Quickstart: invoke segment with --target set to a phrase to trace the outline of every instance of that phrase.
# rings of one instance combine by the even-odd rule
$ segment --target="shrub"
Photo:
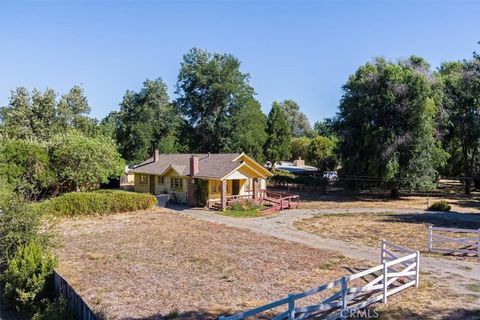
[[[45,252],[41,245],[37,241],[32,241],[25,245],[18,247],[14,256],[8,261],[6,269],[2,277],[2,281],[4,284],[4,295],[7,301],[17,308],[17,310],[32,314],[41,305],[41,301],[49,295],[53,278],[53,270],[56,264],[56,259],[52,254]]]
[[[32,320],[73,320],[74,318],[73,314],[67,310],[67,302],[62,296],[58,296],[53,301],[49,300],[43,300],[44,305],[42,310],[34,314]]]
[[[430,211],[450,211],[451,209],[451,207],[446,201],[442,200],[443,201],[438,201],[433,203],[428,209]]]
[[[147,209],[156,205],[157,201],[154,195],[149,194],[145,194],[116,190],[101,190],[90,192],[76,192],[68,193],[58,197],[45,201],[39,205],[39,210],[46,214],[65,216],[94,215],[102,215],[121,212],[126,212]]]
[[[108,138],[103,136],[87,137],[76,131],[69,131],[69,132],[58,134],[51,139],[50,146],[50,155],[51,165],[54,169],[56,174],[58,191],[70,191],[79,190],[84,191],[94,189],[98,187],[100,183],[107,183],[109,178],[122,176],[124,169],[124,163],[119,154],[115,142]]]
[[[18,140],[5,140],[0,145],[0,176],[5,177],[7,183],[13,186],[17,192],[20,192],[30,199],[36,198],[37,196],[54,182],[54,173],[50,167],[47,149],[41,144],[37,142]]]
[[[20,197],[5,185],[0,182],[0,209],[3,213],[0,217],[0,265],[5,263],[5,261],[16,253],[18,247],[25,245],[32,241],[36,241],[43,245],[49,244],[53,238],[50,229],[45,225],[41,227],[41,216],[31,207],[27,206],[21,197]]]

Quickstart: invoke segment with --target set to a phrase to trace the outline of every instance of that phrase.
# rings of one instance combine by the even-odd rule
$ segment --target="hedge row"
[[[65,194],[58,197],[47,200],[37,205],[37,210],[44,214],[50,214],[60,216],[100,215],[123,212],[127,212],[151,208],[157,204],[156,197],[150,194],[145,194],[115,190],[100,190],[91,192],[74,192]]]

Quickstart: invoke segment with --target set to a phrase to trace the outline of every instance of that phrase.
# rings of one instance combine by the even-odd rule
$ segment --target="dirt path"
[[[250,230],[286,240],[304,244],[319,249],[334,250],[348,257],[368,260],[374,262],[380,262],[379,249],[359,244],[352,244],[339,240],[331,239],[296,229],[293,225],[295,221],[321,214],[344,213],[378,213],[387,211],[394,213],[421,213],[422,211],[382,209],[378,208],[325,209],[299,209],[282,211],[278,215],[248,219],[236,218],[220,215],[207,210],[177,207],[170,210],[186,215],[213,222]],[[421,257],[421,272],[426,273],[435,278],[439,279],[457,294],[463,295],[470,293],[465,286],[473,283],[480,284],[480,264],[478,258],[473,258],[469,261],[462,261],[429,257]],[[454,217],[471,221],[480,221],[480,216],[462,214]],[[387,239],[394,243],[396,239]],[[451,215],[456,213],[448,213]]]

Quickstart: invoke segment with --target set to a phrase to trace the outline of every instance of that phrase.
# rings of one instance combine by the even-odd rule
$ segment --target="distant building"
[[[318,171],[316,167],[305,165],[305,161],[299,157],[299,159],[292,161],[294,162],[286,161],[280,161],[275,164],[275,168],[276,170],[280,170],[287,171],[294,174],[310,174],[314,173]]]

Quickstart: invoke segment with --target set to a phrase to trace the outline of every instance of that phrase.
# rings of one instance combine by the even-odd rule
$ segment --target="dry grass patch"
[[[412,290],[406,290],[395,295],[394,299],[389,298],[388,304],[378,304],[374,306],[380,316],[379,319],[384,320],[398,320],[396,319],[409,320],[427,319],[442,320],[447,319],[452,320],[475,319],[480,320],[480,309],[478,305],[478,296],[476,301],[471,296],[459,296],[450,292],[448,288],[437,283],[427,280],[425,276],[422,276],[419,288]]]
[[[132,318],[137,319],[173,314],[179,318],[212,319],[221,313],[243,310],[284,297],[287,293],[302,291],[332,280],[348,273],[347,267],[366,266],[365,262],[351,260],[333,252],[321,251],[297,244],[234,228],[198,220],[175,214],[158,211],[93,218],[66,220],[60,225],[64,246],[58,250],[60,265],[58,270],[95,310],[99,310],[110,319]]]
[[[294,224],[298,229],[317,234],[330,238],[342,240],[355,243],[359,242],[377,248],[382,238],[393,241],[398,244],[415,250],[426,251],[427,247],[427,243],[428,225],[432,224],[436,226],[459,228],[480,228],[480,216],[477,222],[470,219],[467,221],[463,220],[461,215],[450,213],[441,214],[435,213],[411,214],[386,213],[366,213],[324,214],[298,221]],[[458,236],[465,237],[471,234],[439,233],[435,233],[453,237]]]
[[[369,194],[347,195],[339,193],[335,193],[323,195],[309,193],[293,192],[300,195],[300,207],[307,209],[340,209],[363,208],[399,209],[425,210],[435,202],[443,200],[452,206],[451,210],[456,212],[480,214],[480,194],[476,194],[470,197],[465,197],[447,194],[443,196],[403,196],[398,199],[391,199],[389,194]]]

